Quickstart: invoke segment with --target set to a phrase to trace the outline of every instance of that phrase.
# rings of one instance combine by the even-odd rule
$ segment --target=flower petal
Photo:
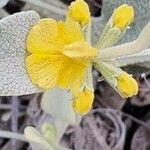
[[[27,50],[32,53],[41,54],[56,54],[61,53],[62,49],[64,45],[69,44],[75,41],[79,41],[83,40],[83,38],[79,24],[73,21],[61,22],[63,21],[58,22],[58,24],[55,20],[48,18],[44,19],[41,19],[30,31],[27,38]]]
[[[84,40],[81,30],[81,26],[76,22],[69,20],[65,22],[59,21],[58,23],[58,27],[60,39],[65,43],[65,45],[78,41],[84,41]]]
[[[84,81],[85,74],[86,70],[86,67],[90,64],[87,62],[83,62],[85,63],[78,61],[76,61],[72,59],[70,59],[66,57],[66,59],[63,63],[61,73],[60,71],[60,75],[58,81],[58,85],[62,88],[70,89],[74,94],[79,92],[79,90],[81,87]]]
[[[44,19],[42,19],[34,26],[33,27],[30,31],[27,40],[27,50],[32,53],[38,53],[43,54],[47,53],[50,54],[58,52],[62,49],[62,44],[58,38],[58,33],[57,22],[55,20],[48,18]]]
[[[77,95],[77,97],[75,97],[73,101],[72,106],[75,112],[77,112],[83,115],[87,113],[91,108],[93,103],[94,97],[94,93],[85,88],[84,90]]]
[[[47,55],[31,54],[31,55],[27,57],[26,62],[26,67],[29,75],[33,83],[37,84],[38,86],[43,88],[46,89],[54,87],[56,85],[57,81],[61,68],[62,65],[65,58],[61,55]]]
[[[65,46],[63,50],[63,54],[67,56],[68,57],[76,59],[90,59],[94,57],[98,54],[98,50],[92,47],[87,43],[86,42],[82,42],[78,41],[80,42],[75,42],[71,44]]]
[[[83,82],[86,68],[87,67],[85,66],[89,64],[82,64],[81,63],[68,58],[62,55],[46,55],[32,54],[26,58],[26,67],[29,75],[33,83],[38,85],[38,86],[42,88],[47,89],[51,88],[57,85],[61,87],[62,88],[71,89],[75,94],[77,90],[78,91],[81,86]]]

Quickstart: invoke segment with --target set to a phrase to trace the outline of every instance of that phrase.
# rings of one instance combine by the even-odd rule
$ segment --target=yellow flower
[[[34,26],[33,26],[28,35],[27,40],[27,50],[31,53],[26,59],[26,68],[32,82],[36,84],[40,87],[46,89],[51,88],[55,86],[58,86],[62,88],[69,89],[75,94],[77,94],[84,81],[85,74],[86,68],[90,65],[92,60],[97,54],[97,50],[89,45],[84,39],[81,30],[81,26],[76,22],[69,20],[65,22],[57,22],[52,19],[42,19]]]
[[[122,30],[128,26],[133,20],[134,16],[134,10],[132,6],[128,6],[127,4],[124,4],[120,6],[115,10],[114,11],[114,12],[112,16],[112,18],[113,26],[114,26],[120,29],[121,30]]]
[[[125,72],[122,73],[116,77],[117,81],[117,89],[121,95],[125,98],[131,97],[137,94],[138,92],[138,86],[136,80],[130,75]]]
[[[49,18],[45,19],[41,19],[36,25],[32,27],[27,37],[27,50],[29,54],[26,59],[26,68],[29,76],[32,82],[40,87],[44,89],[48,89],[57,86],[61,88],[70,90],[75,97],[72,102],[73,109],[77,112],[81,114],[86,114],[90,109],[92,105],[94,97],[93,91],[92,87],[88,88],[87,83],[90,81],[86,81],[87,77],[87,69],[92,66],[93,58],[97,57],[98,53],[98,50],[94,48],[89,44],[85,41],[85,38],[82,32],[82,26],[87,24],[90,19],[90,14],[88,5],[82,0],[77,0],[73,2],[69,8],[66,21],[64,22],[60,21],[58,22],[54,20]],[[135,80],[130,76],[126,73],[122,73],[116,77],[117,81],[117,89],[123,97],[130,97],[136,94],[138,90],[137,84]],[[113,15],[113,22],[116,27],[121,28],[121,30],[131,22],[132,18],[130,7],[124,4],[115,11]],[[123,21],[119,19],[123,14]],[[128,17],[127,18],[124,11],[126,11]]]
[[[94,97],[94,96],[93,92],[85,88],[84,90],[77,95],[74,99],[72,103],[72,106],[74,110],[75,111],[83,115],[87,113],[91,108],[93,103]]]
[[[90,19],[90,13],[88,5],[85,1],[84,3],[84,0],[75,0],[75,2],[72,2],[70,6],[69,5],[68,14],[68,18],[72,19],[77,22],[78,22],[83,26],[87,24],[88,24],[88,23]]]

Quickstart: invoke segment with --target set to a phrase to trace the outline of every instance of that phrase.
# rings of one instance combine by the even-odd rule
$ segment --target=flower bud
[[[112,20],[113,26],[114,26],[120,29],[121,30],[125,29],[133,20],[134,16],[134,10],[132,6],[128,6],[127,4],[124,4],[118,7],[118,8],[114,10],[114,12],[112,16]]]
[[[83,26],[89,23],[90,17],[90,13],[88,5],[85,1],[84,3],[84,0],[77,0],[73,2],[72,2],[70,6],[69,5],[68,14],[67,16],[69,16],[67,17],[72,19],[77,22],[78,22]]]
[[[138,92],[138,86],[136,80],[130,75],[125,72],[122,73],[116,77],[117,83],[117,87],[116,87],[119,93],[125,98],[131,97],[137,94]]]
[[[85,88],[82,92],[81,92],[73,99],[72,106],[75,112],[76,112],[83,115],[87,113],[91,108],[93,103],[94,97],[94,96],[93,92]]]

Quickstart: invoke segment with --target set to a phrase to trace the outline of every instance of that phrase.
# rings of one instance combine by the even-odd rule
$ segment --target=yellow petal
[[[134,16],[134,10],[132,6],[128,6],[127,4],[124,4],[120,6],[115,10],[114,11],[114,12],[112,16],[112,18],[113,26],[114,26],[120,29],[121,30],[122,30],[128,26],[133,20]]]
[[[117,89],[121,95],[125,98],[131,97],[137,94],[138,92],[138,86],[136,80],[130,75],[125,72],[122,73],[116,77],[117,81]]]
[[[73,99],[72,106],[75,112],[79,113],[83,115],[87,113],[88,113],[92,106],[94,98],[94,96],[93,92],[85,88],[82,92],[81,92]]]
[[[32,80],[33,83],[38,85],[40,87],[46,89],[54,87],[56,85],[58,77],[60,72],[61,67],[62,63],[63,65],[64,57],[60,55],[47,55],[31,54],[31,55],[27,57],[26,62],[26,68],[31,80]]]
[[[83,35],[82,34],[80,25],[77,23],[72,21],[62,22],[61,21],[57,23],[55,20],[48,18],[46,19],[42,19],[34,26],[32,28],[29,33],[27,37],[27,50],[32,53],[41,54],[59,54],[61,53],[64,46],[73,42],[78,41],[84,41]]]
[[[91,59],[81,60],[76,59],[72,59],[72,56],[69,57],[64,55],[63,52],[65,45],[67,45],[75,42],[79,42],[79,41],[84,43],[84,39],[82,34],[81,31],[81,26],[77,23],[73,21],[62,22],[58,22],[58,24],[55,20],[49,19],[42,19],[37,25],[33,26],[33,27],[29,33],[27,41],[27,45],[28,51],[32,53],[31,55],[27,57],[26,61],[26,65],[27,71],[33,83],[38,85],[40,87],[46,89],[53,87],[57,85],[63,88],[71,89],[75,94],[81,86],[83,82],[86,68],[91,62]],[[96,55],[93,52],[95,49],[88,46],[88,44],[84,44],[84,49],[87,48],[87,53],[89,48],[92,52],[89,54],[91,55]],[[83,53],[81,50],[81,53],[79,57],[82,58],[87,55],[87,57],[92,57],[87,54],[86,54],[83,49]],[[79,48],[81,47],[80,45]]]
[[[79,62],[81,61],[76,61],[72,59],[68,58],[66,58],[66,59],[62,65],[62,67],[58,81],[58,86],[62,88],[68,89],[72,90],[70,91],[75,94],[78,93],[78,92],[82,85],[84,81],[86,70],[87,67],[90,63],[87,61],[82,62],[84,61]]]
[[[60,21],[58,22],[59,38],[64,44],[65,42],[65,45],[78,41],[84,41],[83,34],[82,36],[81,28],[79,24],[73,21],[68,21],[64,22]]]
[[[56,53],[56,52],[61,50],[62,48],[63,43],[59,40],[58,35],[59,37],[58,33],[57,22],[55,20],[47,18],[48,19],[42,19],[34,26],[33,26],[28,35],[27,40],[27,50],[32,53],[44,53],[42,54],[49,53]]]
[[[63,54],[68,57],[76,59],[84,59],[82,58],[88,59],[92,58],[96,56],[97,56],[98,52],[98,50],[90,46],[88,43],[79,41],[80,42],[75,42],[71,44],[65,46],[63,50]]]
[[[74,21],[79,22],[82,26],[86,24],[88,24],[88,23],[90,19],[90,13],[88,5],[85,1],[84,3],[84,0],[76,0],[74,3],[73,1],[69,7],[68,12],[68,16],[67,14],[68,18],[70,18],[74,20]]]
[[[85,64],[78,61],[75,61],[66,57],[62,55],[46,55],[32,54],[26,58],[26,68],[32,82],[42,88],[46,89],[51,88],[58,85],[58,86],[62,88],[69,89],[74,93],[77,93],[82,84],[84,79],[85,73],[86,68],[89,63]]]

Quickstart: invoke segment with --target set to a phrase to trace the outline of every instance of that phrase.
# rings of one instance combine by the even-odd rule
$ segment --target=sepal
[[[96,48],[101,49],[107,48],[112,46],[116,43],[117,43],[118,40],[125,34],[127,29],[128,29],[127,27],[123,30],[121,30],[118,28],[112,25],[112,20],[110,17],[110,19],[106,25],[99,39],[99,40],[96,45]]]
[[[117,84],[116,76],[117,76],[122,73],[122,70],[121,69],[116,67],[113,65],[109,64],[105,62],[100,62],[100,61],[94,64],[94,65],[96,69],[100,72],[105,80],[114,88],[116,88]]]

